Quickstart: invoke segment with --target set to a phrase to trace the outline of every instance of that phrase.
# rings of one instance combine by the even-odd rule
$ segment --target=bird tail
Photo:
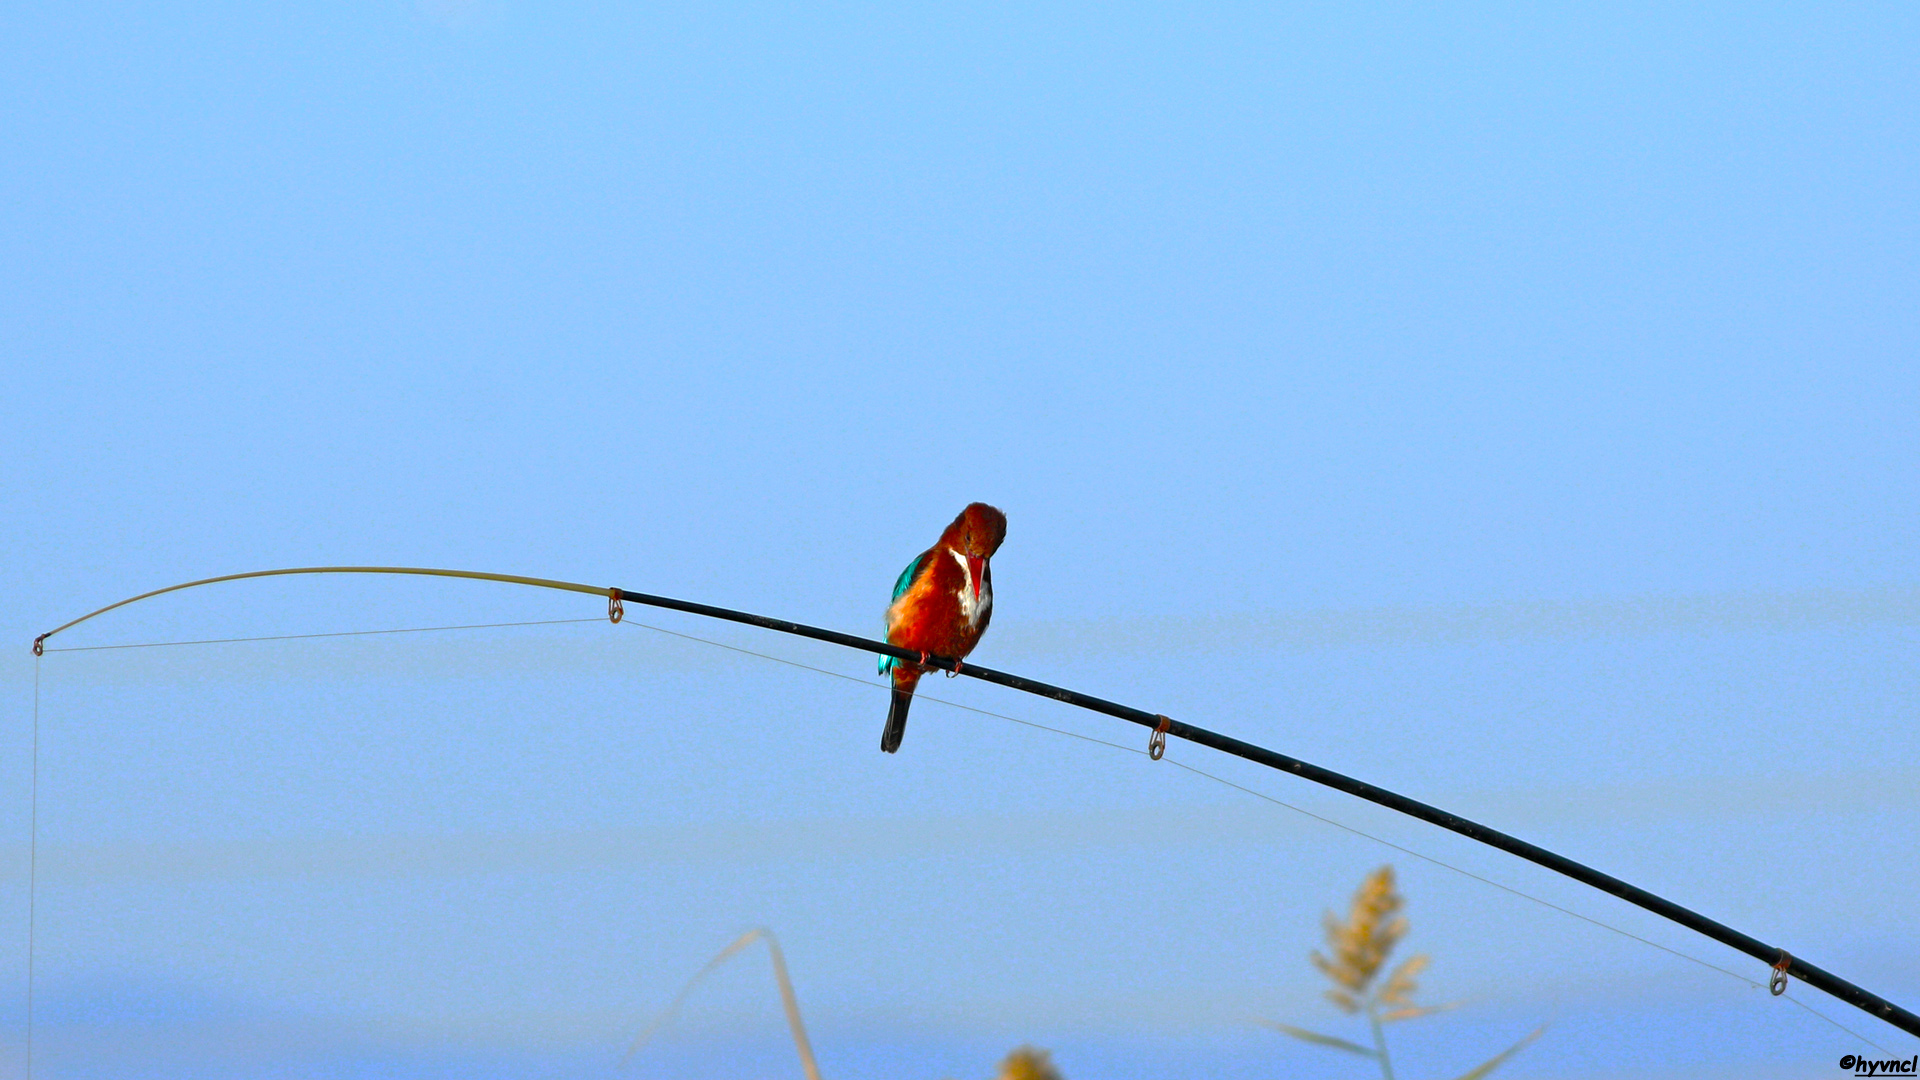
[[[901,744],[908,713],[918,679],[918,672],[903,667],[896,668],[890,707],[881,741],[881,749],[888,753],[895,753]]]

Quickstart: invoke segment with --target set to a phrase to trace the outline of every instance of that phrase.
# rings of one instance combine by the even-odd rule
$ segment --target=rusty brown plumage
[[[1007,522],[1002,511],[978,501],[967,506],[942,533],[936,543],[914,560],[896,585],[896,593],[886,612],[887,639],[890,644],[924,654],[960,660],[971,652],[990,623],[992,608],[990,559],[1004,540]],[[882,671],[890,674],[893,691],[887,723],[883,731],[882,750],[893,753],[898,748],[914,690],[927,669],[918,664],[889,658],[882,661]]]

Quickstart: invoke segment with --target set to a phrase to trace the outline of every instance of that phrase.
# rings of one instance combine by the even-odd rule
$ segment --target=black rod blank
[[[1920,1036],[1919,1016],[1817,966],[1676,903],[1576,861],[1471,820],[1337,772],[1178,720],[1168,722],[1165,733],[1321,784],[1427,822],[1527,860],[1636,905],[1773,966],[1785,962],[1785,972],[1908,1033]],[[621,600],[745,624],[919,663],[921,654],[886,643],[788,621],[655,595],[616,589]],[[946,658],[929,657],[926,665],[1051,699],[1155,729],[1162,725],[1163,716],[1028,678]]]

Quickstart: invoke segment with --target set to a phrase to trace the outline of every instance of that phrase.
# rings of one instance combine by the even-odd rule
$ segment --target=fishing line
[[[1388,847],[1414,857],[1438,867],[1450,871],[1483,883],[1523,899],[1527,899],[1554,911],[1558,911],[1563,915],[1571,915],[1576,919],[1584,920],[1606,930],[1611,930],[1624,938],[1628,938],[1645,945],[1650,945],[1666,953],[1671,953],[1677,957],[1697,964],[1720,973],[1729,978],[1736,978],[1754,990],[1759,990],[1762,985],[1747,977],[1709,962],[1683,953],[1677,949],[1673,949],[1657,942],[1652,942],[1627,930],[1620,930],[1619,926],[1612,926],[1608,924],[1571,910],[1536,896],[1532,896],[1509,886],[1504,886],[1495,880],[1491,880],[1469,871],[1464,871],[1451,863],[1446,863],[1429,855],[1424,855],[1413,849],[1395,844],[1390,840],[1383,840],[1377,836],[1341,821],[1335,821],[1329,817],[1324,817],[1303,807],[1299,807],[1282,799],[1273,798],[1264,792],[1259,792],[1242,784],[1235,784],[1235,782],[1200,769],[1196,769],[1183,761],[1176,761],[1170,756],[1165,761],[1171,765],[1176,765],[1187,772],[1225,786],[1238,792],[1242,792],[1257,799],[1262,799],[1280,807],[1285,807],[1298,814],[1323,824],[1328,824],[1365,840],[1370,840],[1381,846]],[[802,663],[767,653],[760,653],[760,651],[744,650],[723,642],[715,642],[706,638],[700,638],[694,634],[683,634],[674,630],[663,630],[658,626],[650,626],[645,623],[633,623],[638,626],[647,630],[656,630],[662,634],[671,634],[676,638],[683,638],[692,642],[700,642],[705,645],[741,653],[762,659],[769,659],[775,663],[782,663],[788,667],[798,667],[803,671],[813,671],[822,675],[830,675],[834,678],[844,678],[849,682],[857,682],[862,686],[869,686],[875,690],[891,690],[891,686],[854,675],[844,675],[838,671],[829,671],[823,667],[813,667],[807,663]],[[1091,742],[1100,746],[1104,746],[1146,757],[1146,751],[1135,746],[1122,746],[1116,742],[1109,742],[1100,738],[1095,738],[1060,728],[1056,728],[1031,721],[1024,721],[1018,717],[1009,717],[1004,713],[996,713],[990,709],[980,709],[971,705],[963,705],[957,701],[951,701],[943,700],[922,694],[913,694],[921,700],[932,701],[941,705],[947,705],[953,709],[965,709],[971,713],[978,713],[984,717],[994,717],[1003,721],[1011,721],[1022,726],[1027,726],[1055,734],[1063,734],[1069,738],[1076,738],[1082,742]]]
[[[133,643],[92,646],[47,648],[44,652],[68,652],[101,651],[231,643],[259,642],[419,633],[473,629],[546,626],[602,622],[601,618],[577,618],[571,619],[527,621],[366,630],[321,633]]]
[[[38,757],[40,729],[39,719],[41,656],[35,655],[30,797],[29,932],[29,945],[27,961],[26,1029],[25,1047],[27,1076],[31,1077],[34,1039],[34,1008],[36,937],[37,865]]]
[[[1165,760],[1186,772],[1243,793],[1491,887],[1726,976],[1756,991],[1763,985],[1723,967],[1452,864],[1176,760],[1167,756]],[[879,690],[891,691],[889,685],[746,648],[629,619],[622,620],[638,628],[835,678]],[[1140,749],[918,692],[918,699],[1141,756],[1148,754]],[[1816,1010],[1791,995],[1787,999],[1841,1031],[1884,1053],[1892,1052]]]
[[[876,689],[891,690],[888,685],[772,655],[652,625],[625,619],[627,623],[662,634],[727,650],[783,664]],[[1138,748],[1025,720],[973,706],[916,692],[917,699],[951,707],[1142,756],[1146,753]]]
[[[1354,827],[1172,759],[1168,758],[1171,763],[1184,770],[1376,843],[1566,915],[1736,979],[1750,988],[1759,989],[1761,984],[1732,971],[1586,915],[1532,895]]]
[[[1311,818],[1521,898],[1730,977],[1755,990],[1761,989],[1763,985],[1733,971],[1573,910],[1545,900],[1393,842],[1209,773],[1168,757],[1169,762],[1184,770]],[[1842,1031],[1886,1053],[1891,1052],[1811,1008],[1796,998],[1788,999]]]
[[[1834,1020],[1802,1001],[1796,995],[1782,994],[1784,998],[1841,1031],[1863,1042],[1884,1054],[1891,1056],[1893,1052]]]
[[[366,630],[325,633],[130,643],[93,646],[47,648],[43,645],[35,650],[30,799],[29,900],[26,1007],[25,1058],[26,1076],[33,1076],[34,1023],[37,943],[37,852],[39,713],[42,653],[104,651],[231,643],[279,641],[421,633],[457,630],[559,625],[601,622],[600,618],[585,618]]]

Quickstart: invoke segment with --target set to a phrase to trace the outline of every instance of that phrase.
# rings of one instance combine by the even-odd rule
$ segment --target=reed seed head
[[[1001,1065],[998,1080],[1062,1080],[1061,1073],[1051,1064],[1049,1052],[1032,1046],[1023,1046],[1011,1052]]]
[[[1392,866],[1383,866],[1368,876],[1354,896],[1345,921],[1328,912],[1323,920],[1331,958],[1316,951],[1309,956],[1313,964],[1338,985],[1327,997],[1347,1012],[1356,1012],[1395,945],[1408,931],[1407,919],[1399,914],[1404,902],[1396,890]],[[1403,997],[1414,990],[1413,977],[1425,964],[1422,957],[1403,965],[1382,991],[1381,1002],[1399,1004],[1383,996],[1390,993]]]

